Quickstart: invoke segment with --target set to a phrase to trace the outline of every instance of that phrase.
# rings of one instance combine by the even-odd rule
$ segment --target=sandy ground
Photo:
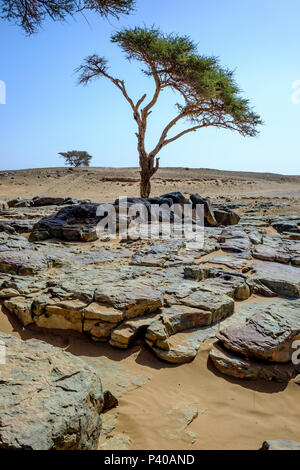
[[[116,197],[123,196],[133,197],[139,195],[139,174],[137,168],[123,168],[119,169],[107,168],[81,168],[72,170],[65,168],[42,169],[26,170],[7,172],[0,172],[0,199],[5,200],[18,196],[33,197],[40,194],[63,197],[88,198],[95,202],[112,202]],[[288,197],[300,197],[300,176],[285,176],[273,174],[231,172],[203,169],[161,168],[152,180],[152,195],[157,196],[174,190],[180,191],[186,195],[193,193],[198,193],[205,197],[229,196],[234,198],[243,196]]]
[[[12,315],[2,311],[0,318],[0,330],[27,339],[33,337],[44,340],[78,355],[87,357],[94,361],[106,359],[123,367],[128,373],[147,378],[144,385],[127,392],[120,397],[116,427],[111,433],[112,437],[124,433],[131,439],[131,449],[258,449],[265,439],[283,439],[300,440],[300,429],[299,386],[292,382],[285,384],[235,380],[221,375],[207,362],[209,342],[204,344],[195,360],[191,364],[172,366],[158,360],[143,346],[136,346],[127,351],[120,351],[99,343],[95,343],[76,334],[48,333],[32,327],[24,329]],[[14,172],[0,178],[0,199],[8,199],[18,196],[33,196],[40,194],[89,198],[95,201],[111,201],[120,195],[138,196],[138,181],[130,181],[138,178],[137,169],[98,169],[85,170],[49,169]],[[228,196],[232,199],[252,198],[289,197],[299,214],[300,177],[283,177],[279,175],[269,175],[215,172],[210,170],[162,169],[153,183],[153,196],[173,190],[179,190],[187,194],[195,192],[205,196]],[[182,420],[183,415],[192,421],[185,429]],[[191,414],[191,410],[197,410],[196,416]]]

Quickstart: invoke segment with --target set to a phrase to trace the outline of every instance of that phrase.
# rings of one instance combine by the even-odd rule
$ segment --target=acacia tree
[[[68,164],[73,167],[80,167],[84,166],[86,167],[90,166],[90,162],[92,158],[91,154],[90,156],[86,151],[80,151],[72,150],[74,151],[64,152],[60,152],[59,155],[63,157],[65,160],[66,164]]]
[[[94,11],[98,13],[102,16],[106,16],[111,15],[116,17],[120,14],[128,14],[133,10],[135,0],[0,0],[0,17],[16,23],[24,29],[27,34],[31,34],[35,32],[39,29],[46,18],[50,18],[55,21],[58,20],[63,20],[69,15],[88,10]]]
[[[134,118],[137,124],[137,137],[141,180],[140,185],[140,191],[141,197],[149,197],[151,189],[150,179],[159,168],[159,159],[158,154],[164,147],[191,132],[211,126],[233,130],[244,136],[254,136],[258,133],[257,126],[262,123],[260,117],[251,110],[248,100],[240,96],[240,91],[234,80],[233,72],[220,66],[217,58],[198,55],[196,44],[187,36],[181,37],[174,34],[165,35],[159,29],[153,28],[142,28],[124,29],[112,36],[111,41],[118,44],[125,53],[129,61],[134,59],[143,64],[142,72],[154,80],[155,90],[148,102],[146,93],[136,102],[129,96],[124,81],[111,75],[109,71],[106,59],[95,54],[86,58],[84,62],[76,71],[80,74],[79,83],[85,85],[95,78],[102,77],[107,78],[120,90],[132,109]],[[162,131],[156,146],[148,152],[145,145],[145,140],[149,115],[156,104],[161,93],[165,88],[170,88],[179,94],[182,103],[176,103],[177,113],[174,117]],[[170,130],[183,121],[191,123],[186,129],[169,136]]]

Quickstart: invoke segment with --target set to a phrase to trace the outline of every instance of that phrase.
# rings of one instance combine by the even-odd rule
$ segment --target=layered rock
[[[300,300],[282,300],[269,303],[257,303],[247,308],[254,311],[253,315],[243,324],[232,324],[221,329],[217,336],[226,348],[239,353],[247,357],[253,357],[267,361],[283,363],[291,361],[293,351],[292,344],[300,336]]]
[[[269,381],[273,380],[279,382],[287,382],[295,376],[295,368],[290,364],[271,364],[263,363],[254,359],[236,355],[226,349],[219,343],[211,348],[209,356],[215,366],[222,374],[241,379],[256,380],[261,379]]]

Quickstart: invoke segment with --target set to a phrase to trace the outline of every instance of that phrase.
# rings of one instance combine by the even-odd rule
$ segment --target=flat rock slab
[[[24,341],[0,332],[0,341],[6,346],[6,364],[0,366],[1,377],[0,384],[1,401],[0,406],[0,448],[15,450],[58,450],[62,449],[81,450],[96,449],[101,429],[101,420],[100,415],[103,405],[103,398],[101,382],[94,369],[82,360],[69,353],[37,340]]]
[[[221,327],[220,331],[217,336],[226,348],[239,353],[244,356],[258,358],[266,361],[283,363],[291,361],[292,355],[294,351],[292,347],[294,340],[299,339],[300,331],[300,300],[287,300],[279,299],[276,301],[249,304],[245,309],[247,314],[249,315],[244,323],[232,323],[226,326]],[[250,317],[251,312],[254,314]]]
[[[152,289],[147,286],[138,285],[132,286],[129,285],[125,286],[106,286],[103,288],[99,287],[95,293],[95,301],[102,303],[107,303],[117,309],[124,309],[126,318],[134,318],[143,314],[151,313],[155,311],[163,305],[163,296],[161,291]]]
[[[249,260],[240,256],[237,254],[231,254],[233,255],[225,256],[220,255],[214,256],[213,256],[202,261],[203,264],[211,263],[212,264],[221,265],[237,270],[241,269],[247,266]]]
[[[269,289],[279,295],[298,298],[300,297],[300,269],[294,266],[284,265],[280,263],[264,262],[254,262],[252,266],[254,274],[252,278],[253,282],[257,282],[264,284]]]
[[[233,313],[234,309],[234,300],[225,294],[215,293],[203,290],[197,290],[182,298],[178,299],[178,303],[188,306],[211,312],[211,317],[209,323],[213,323],[218,321],[228,316]]]
[[[290,257],[289,253],[285,252],[285,251],[261,244],[262,245],[256,245],[252,252],[253,257],[259,259],[266,261],[273,261],[285,263],[289,263],[290,259]]]
[[[0,252],[0,272],[8,272],[14,274],[32,275],[50,266],[50,262],[46,254],[38,252],[31,250],[25,250],[21,251],[4,251]]]

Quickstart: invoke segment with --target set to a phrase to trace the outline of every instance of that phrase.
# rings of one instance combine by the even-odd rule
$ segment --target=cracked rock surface
[[[286,206],[282,216],[271,216],[275,203],[256,205],[225,203],[213,205],[210,201],[194,194],[189,201],[179,193],[172,193],[147,200],[136,198],[127,201],[129,205],[140,202],[149,210],[155,204],[189,204],[193,209],[200,200],[204,204],[205,235],[203,245],[199,246],[184,240],[145,239],[99,240],[95,235],[97,204],[79,202],[70,199],[54,200],[44,197],[35,198],[31,201],[18,200],[2,206],[1,213],[7,223],[11,220],[34,221],[34,227],[28,240],[19,233],[12,233],[6,229],[0,233],[0,298],[5,309],[15,315],[26,328],[34,326],[44,330],[65,331],[73,330],[98,342],[107,342],[114,348],[127,349],[142,339],[154,354],[163,361],[180,364],[192,361],[196,356],[200,346],[209,337],[219,341],[218,349],[212,349],[211,357],[216,367],[229,375],[287,380],[296,372],[291,365],[292,343],[300,333],[299,303],[300,293],[300,242],[297,229],[300,225],[300,217],[288,213]],[[287,375],[271,372],[269,362],[276,365],[283,363],[288,365],[290,371]],[[118,200],[113,204],[119,209],[123,202]]]

